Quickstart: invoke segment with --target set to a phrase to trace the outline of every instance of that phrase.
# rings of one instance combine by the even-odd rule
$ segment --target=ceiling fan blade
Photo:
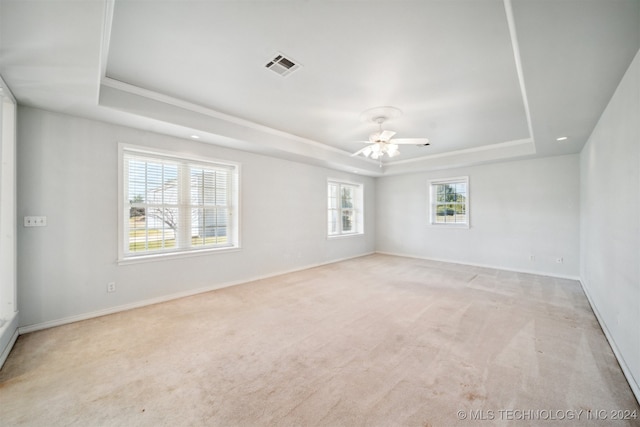
[[[391,142],[394,144],[402,144],[421,145],[427,144],[429,143],[429,139],[425,138],[400,138],[396,139],[393,139]]]
[[[370,149],[370,146],[366,146],[352,154],[351,153],[351,157],[354,157],[362,153],[364,154],[364,152],[368,149]],[[368,155],[369,154],[365,154],[366,158]]]
[[[383,130],[379,135],[378,139],[382,141],[388,142],[392,136],[396,134],[396,132],[387,130]]]

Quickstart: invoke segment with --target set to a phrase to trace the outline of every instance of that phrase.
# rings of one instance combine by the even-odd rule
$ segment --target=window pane
[[[456,204],[455,207],[455,213],[454,222],[459,223],[466,223],[466,206],[463,204]]]
[[[224,244],[228,243],[228,234],[229,216],[229,212],[228,208],[217,208],[215,216],[215,228],[216,244]]]
[[[354,193],[353,195],[354,190],[353,187],[347,186],[341,186],[341,206],[343,209],[346,208],[353,208],[353,199]]]
[[[200,169],[190,169],[190,201],[191,205],[202,205],[204,197],[203,190],[203,171]]]
[[[455,209],[453,204],[447,204],[445,205],[444,214],[445,222],[450,223],[450,222],[454,222]]]
[[[146,162],[138,161],[133,159],[128,161],[129,168],[128,171],[128,181],[129,185],[128,192],[130,202],[135,202],[142,203],[146,202]]]
[[[354,230],[354,222],[353,211],[349,210],[343,210],[342,213],[342,232],[353,232]]]
[[[446,196],[444,201],[449,202],[455,201],[456,196],[455,191],[455,186],[453,186],[449,184],[445,185],[445,192]]]
[[[227,206],[228,202],[229,177],[229,173],[226,171],[216,171],[215,176],[215,204],[219,206]]]
[[[160,239],[161,248],[172,248],[176,246],[176,237],[178,222],[178,208],[164,208],[162,214],[163,213],[161,231],[162,229],[162,235]]]
[[[335,209],[338,207],[337,204],[337,197],[332,197],[330,196],[328,200],[328,203],[329,209]]]
[[[164,193],[162,199],[162,203],[167,204],[178,205],[178,183],[177,179],[178,171],[178,165],[174,164],[163,164],[162,187],[162,192]]]
[[[212,171],[202,171],[202,182],[203,190],[202,188],[203,196],[203,203],[206,205],[216,205],[216,172]]]
[[[191,239],[192,245],[200,246],[225,244],[228,243],[227,233],[228,217],[228,209],[224,208],[193,208],[191,222]]]
[[[146,227],[146,208],[134,208],[130,209],[129,226],[128,243],[129,251],[135,252],[136,251],[145,251],[147,238]]]
[[[129,251],[133,252],[146,251],[152,251],[175,247],[176,245],[176,229],[178,210],[166,208],[136,208],[137,216],[129,218]]]
[[[337,210],[329,210],[328,213],[328,230],[329,234],[337,234],[338,230],[337,228],[338,224],[338,219],[337,221],[338,215]]]
[[[213,185],[213,180],[211,174],[201,168],[196,168],[192,166],[189,172],[190,174],[190,204],[200,206],[207,203],[207,199],[211,200],[213,198],[211,193]]]
[[[158,207],[148,208],[147,211],[148,216],[147,220],[148,228],[151,229],[159,229],[168,228],[176,230],[178,225],[178,210],[174,208]]]
[[[204,208],[191,208],[191,241],[192,245],[204,245],[204,220],[203,222],[204,214]]]

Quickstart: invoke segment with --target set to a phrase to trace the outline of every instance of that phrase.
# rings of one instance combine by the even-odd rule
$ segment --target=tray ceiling
[[[100,2],[1,0],[0,47],[2,54],[0,73],[20,103],[185,137],[198,136],[200,141],[372,175],[399,173],[534,156],[575,153],[581,149],[640,44],[640,2],[631,0],[539,2],[526,0],[329,2],[321,1],[171,1],[155,2],[120,0]],[[383,169],[371,160],[349,157],[377,126],[361,120],[362,111],[384,105],[397,107],[404,113],[384,124],[401,138],[429,137],[431,147],[401,146],[401,155],[385,161]],[[283,77],[264,66],[278,55],[285,55],[300,67]],[[562,135],[570,138],[561,144],[555,140]]]

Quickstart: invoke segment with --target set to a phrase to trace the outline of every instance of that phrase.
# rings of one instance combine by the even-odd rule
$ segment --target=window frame
[[[118,263],[123,264],[164,259],[195,256],[221,252],[235,251],[241,249],[240,230],[240,179],[241,165],[235,162],[195,155],[190,153],[186,153],[120,143],[118,149]],[[125,154],[160,160],[165,160],[179,164],[178,175],[183,175],[176,185],[178,193],[178,209],[193,209],[196,204],[191,201],[185,202],[185,191],[191,194],[190,179],[186,181],[186,173],[190,173],[192,167],[210,167],[214,169],[229,169],[229,188],[227,192],[229,215],[229,222],[226,227],[226,233],[232,240],[229,244],[194,246],[190,244],[173,249],[146,251],[136,254],[126,250],[125,246],[130,243],[127,235],[129,231],[127,214],[130,206],[125,197],[128,197],[128,176],[124,176],[126,172]],[[180,243],[184,245],[189,239],[184,237]],[[179,229],[185,229],[184,221]],[[191,229],[191,220],[189,226],[187,230]]]
[[[10,328],[17,327],[16,317],[18,313],[17,294],[17,256],[16,235],[18,222],[17,207],[17,138],[17,128],[18,104],[9,87],[0,75],[0,129],[0,198],[2,202],[0,208],[0,336],[5,337]],[[12,348],[9,343],[7,348]]]
[[[430,225],[438,227],[453,228],[470,228],[470,193],[469,176],[460,176],[456,177],[433,179],[428,181],[429,199],[428,215],[429,217]],[[466,222],[436,222],[438,201],[437,201],[436,186],[444,184],[461,184],[462,182],[466,187],[465,207],[466,217]]]
[[[362,183],[339,179],[327,178],[325,198],[326,202],[325,226],[328,239],[332,239],[356,236],[364,235],[364,184]],[[331,207],[329,200],[329,186],[333,184],[338,186],[337,193],[340,194],[342,186],[346,186],[354,188],[353,207],[347,209],[353,211],[353,216],[355,219],[355,227],[354,231],[344,232],[342,229],[343,225],[340,219],[342,216],[342,211],[348,208],[336,207],[337,215],[337,219],[336,223],[338,227],[338,231],[332,234],[329,230],[329,212],[335,209]],[[338,195],[337,199],[340,199]]]

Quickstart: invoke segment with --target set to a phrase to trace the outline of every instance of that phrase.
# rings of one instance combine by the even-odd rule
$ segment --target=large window
[[[123,259],[149,255],[219,248],[233,248],[238,246],[237,202],[238,198],[238,165],[178,157],[168,154],[149,152],[124,146],[122,150],[123,173],[122,254]]]
[[[363,207],[362,184],[357,184],[333,181],[328,181],[328,236],[333,236],[363,234]]]
[[[7,343],[17,327],[16,270],[16,230],[17,226],[16,203],[16,125],[17,105],[16,101],[4,80],[0,76],[0,349]]]
[[[429,182],[430,192],[430,219],[432,224],[469,227],[469,182],[468,177],[460,177],[440,180],[433,180]]]

